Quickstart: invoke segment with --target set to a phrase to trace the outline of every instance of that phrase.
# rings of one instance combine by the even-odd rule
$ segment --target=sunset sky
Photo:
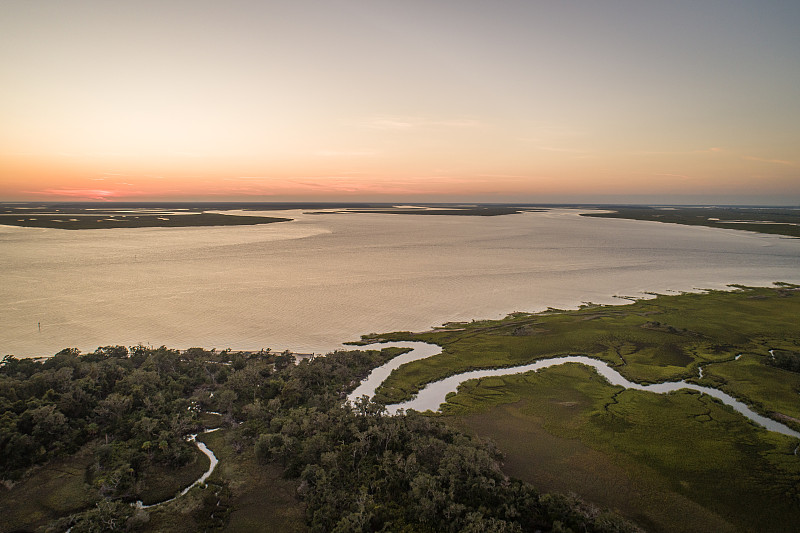
[[[467,0],[107,1],[4,0],[0,5],[0,200],[223,200],[747,203],[800,204],[800,2],[796,0],[544,1]]]

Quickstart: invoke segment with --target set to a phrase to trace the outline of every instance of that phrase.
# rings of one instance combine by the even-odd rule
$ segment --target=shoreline
[[[794,282],[774,281],[763,283],[733,283],[721,284],[717,287],[694,288],[691,290],[667,289],[663,292],[655,291],[642,291],[641,296],[623,295],[611,295],[608,302],[595,302],[582,300],[577,304],[558,307],[547,306],[530,311],[497,312],[494,316],[444,322],[438,325],[417,331],[399,328],[381,333],[363,333],[358,340],[344,341],[333,346],[316,349],[300,348],[296,351],[289,347],[280,349],[257,347],[235,348],[226,344],[226,348],[201,346],[209,351],[255,354],[269,352],[275,354],[288,352],[301,359],[317,357],[340,350],[358,349],[365,344],[388,342],[384,337],[400,333],[408,333],[416,335],[436,332],[448,329],[448,326],[460,324],[468,325],[472,323],[488,321],[498,321],[517,315],[539,315],[558,312],[568,312],[577,311],[587,307],[604,306],[624,306],[631,305],[641,300],[650,300],[663,296],[670,296],[682,294],[700,294],[716,291],[732,292],[736,290],[751,288],[780,288],[781,286],[794,287],[800,286],[800,280]],[[100,347],[120,345],[128,347],[140,345],[152,347],[164,346],[182,353],[197,346],[172,342],[142,343],[121,344],[112,342],[84,350],[79,348],[81,353],[90,353]],[[0,352],[0,362],[4,356],[11,356],[18,359],[47,360],[68,347],[61,347],[49,355],[22,355]]]

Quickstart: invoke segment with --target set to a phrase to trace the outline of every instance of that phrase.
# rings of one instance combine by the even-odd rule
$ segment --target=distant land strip
[[[172,214],[93,214],[89,215],[79,214],[62,215],[36,214],[0,214],[0,225],[43,228],[51,228],[71,230],[130,228],[161,227],[196,227],[253,225],[292,221],[288,218],[220,214],[216,213]]]
[[[497,216],[521,213],[522,212],[539,212],[548,210],[544,208],[536,208],[495,205],[455,206],[429,206],[425,206],[402,208],[350,208],[342,210],[338,213],[385,214],[425,215],[468,216]],[[321,214],[330,212],[313,212],[310,214]]]
[[[782,207],[718,207],[714,206],[704,207],[657,207],[637,206],[609,207],[604,208],[614,211],[609,213],[582,213],[583,217],[618,218],[710,227],[741,230],[794,237],[800,237],[800,208]],[[605,207],[596,206],[601,209]]]
[[[183,202],[169,203],[159,202],[128,203],[124,202],[90,203],[63,203],[0,202],[0,225],[66,229],[89,229],[163,227],[191,227],[265,224],[293,220],[288,218],[253,215],[211,213],[206,211],[256,211],[301,210],[308,214],[348,213],[461,216],[498,216],[528,212],[538,212],[556,208],[603,210],[607,212],[583,212],[580,216],[605,218],[617,218],[741,230],[800,238],[800,207],[706,206],[605,205],[601,204],[471,204],[433,203],[411,204],[363,203],[305,203],[241,202],[201,203]]]

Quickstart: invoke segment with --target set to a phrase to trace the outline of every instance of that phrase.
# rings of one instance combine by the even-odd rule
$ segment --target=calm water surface
[[[324,352],[366,333],[399,330],[423,330],[448,321],[501,317],[513,311],[536,311],[551,307],[575,307],[586,301],[605,303],[621,302],[614,295],[643,296],[643,292],[721,288],[730,283],[767,284],[777,280],[800,283],[800,240],[726,230],[635,221],[582,218],[569,209],[495,217],[347,214],[305,215],[298,211],[266,213],[297,218],[294,222],[261,226],[204,228],[149,228],[73,231],[0,226],[0,353],[22,356],[49,355],[67,346],[87,351],[109,344],[248,349],[290,349],[300,352]]]

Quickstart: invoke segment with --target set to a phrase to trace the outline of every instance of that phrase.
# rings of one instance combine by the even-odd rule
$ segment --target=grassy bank
[[[290,533],[307,531],[305,524],[304,505],[296,498],[298,482],[284,479],[282,469],[275,465],[259,465],[252,446],[236,452],[236,442],[230,432],[222,431],[203,436],[202,440],[213,450],[218,450],[217,457],[221,462],[210,480],[222,483],[227,483],[231,492],[230,504],[232,509],[229,522],[224,531],[236,532],[280,531]]]
[[[0,506],[3,511],[3,519],[0,523],[0,532],[25,531],[43,527],[60,517],[93,508],[101,499],[89,482],[89,473],[96,460],[95,455],[100,444],[95,442],[85,446],[79,453],[52,462],[44,466],[33,469],[26,477],[10,487],[0,487]],[[137,495],[146,505],[169,499],[191,484],[208,469],[209,459],[197,449],[194,460],[179,469],[156,466],[146,469],[138,481],[139,491]],[[165,520],[161,515],[169,512],[169,506],[153,508],[150,514],[157,520]],[[192,527],[175,523],[171,531],[195,531]]]
[[[96,493],[86,484],[86,471],[94,460],[95,445],[88,445],[72,456],[60,459],[43,466],[31,470],[27,476],[9,487],[0,484],[0,507],[2,511],[0,522],[0,532],[33,531],[62,516],[81,511],[94,505],[99,498]]]
[[[532,373],[466,382],[445,406],[445,421],[494,440],[506,456],[505,471],[545,490],[572,491],[589,500],[611,507],[652,531],[791,531],[800,517],[800,460],[793,452],[798,440],[761,429],[710,397],[687,391],[664,395],[612,387],[590,368],[569,364]]]
[[[800,418],[800,404],[795,400],[799,374],[764,365],[771,349],[779,348],[800,353],[800,294],[796,286],[779,285],[771,288],[753,288],[739,287],[734,290],[659,296],[649,300],[639,300],[629,305],[586,306],[574,311],[553,310],[536,314],[516,313],[502,320],[449,324],[440,329],[421,333],[402,332],[377,336],[367,340],[418,340],[442,345],[443,354],[406,364],[395,370],[378,390],[380,400],[390,404],[407,399],[427,383],[472,369],[517,366],[541,359],[573,354],[586,355],[606,361],[627,379],[642,383],[699,377],[699,366],[704,365],[705,384],[718,386],[722,381],[724,390],[744,400],[766,415]],[[760,375],[746,380],[738,370],[756,364]],[[748,356],[735,359],[740,353]]]
[[[148,523],[139,528],[143,531],[169,531],[179,533],[207,530],[242,532],[279,531],[289,533],[297,533],[307,531],[304,521],[304,507],[296,496],[297,483],[283,478],[281,468],[275,465],[261,465],[256,461],[252,446],[241,447],[235,432],[230,430],[222,430],[197,437],[212,450],[220,462],[205,487],[196,487],[178,500],[148,510]]]

